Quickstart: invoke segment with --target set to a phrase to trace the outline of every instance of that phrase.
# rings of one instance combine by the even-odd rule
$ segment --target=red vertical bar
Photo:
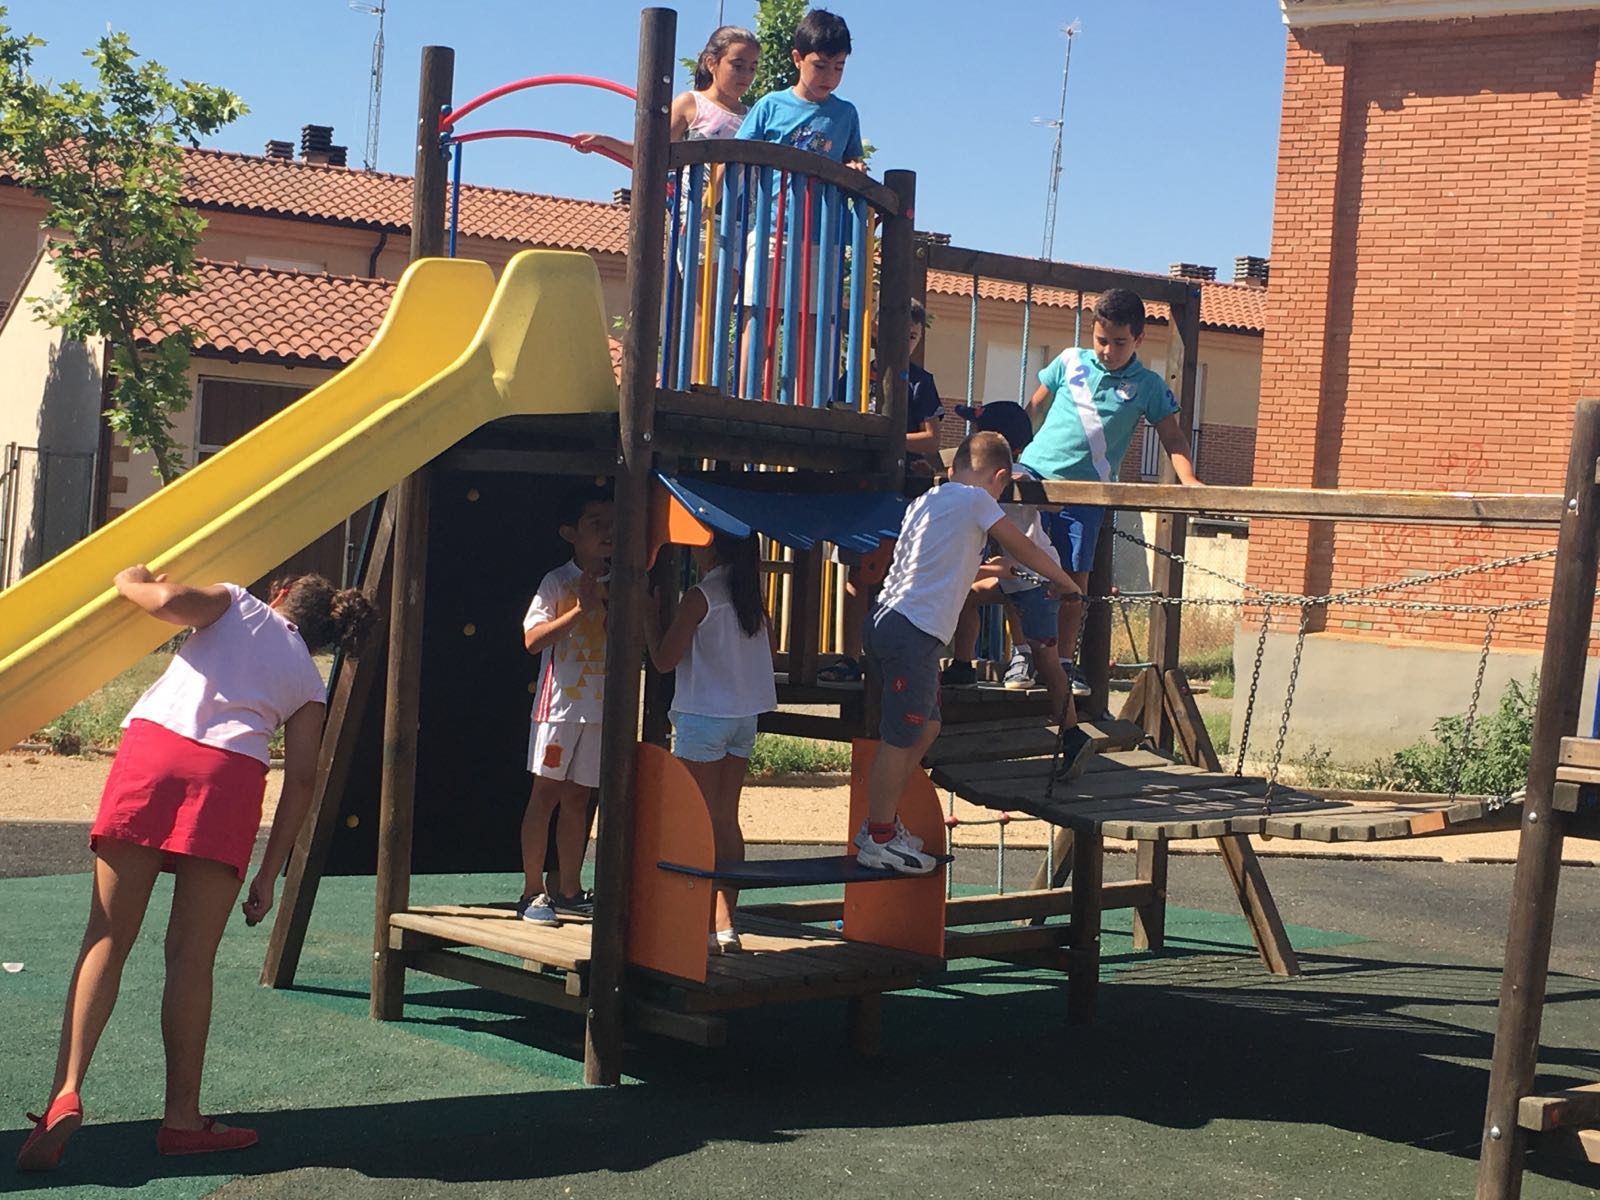
[[[799,310],[794,316],[801,322],[801,332],[798,340],[797,371],[794,396],[799,405],[808,390],[809,376],[808,371],[806,325],[812,321],[809,311],[812,295],[813,178],[807,176],[804,198],[805,208],[803,216],[803,244],[801,250],[801,292]],[[810,397],[809,403],[814,404],[814,397]]]
[[[783,271],[783,256],[785,207],[788,188],[788,177],[786,172],[779,176],[779,189],[775,215],[773,237],[770,244],[773,256],[766,330],[766,356],[763,386],[763,400],[772,401],[774,393],[774,354],[778,324],[778,302]],[[758,248],[758,252],[765,252],[766,248]]]

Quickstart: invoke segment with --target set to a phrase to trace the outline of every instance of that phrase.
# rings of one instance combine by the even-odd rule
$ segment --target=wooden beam
[[[1520,1099],[1518,1110],[1518,1124],[1524,1129],[1535,1132],[1545,1132],[1559,1128],[1588,1127],[1600,1126],[1600,1084],[1590,1084],[1547,1094],[1526,1096]]]
[[[380,695],[379,682],[383,678],[392,578],[390,563],[394,524],[392,508],[384,504],[373,533],[361,587],[373,600],[377,616],[368,638],[368,656],[342,659],[322,737],[311,813],[301,829],[292,852],[259,981],[266,987],[283,988],[292,986],[329,851],[338,828],[340,812],[361,727]]]
[[[1137,950],[1158,951],[1164,948],[1164,938],[1168,872],[1169,846],[1165,840],[1159,842],[1143,841],[1136,843],[1136,879],[1149,887],[1150,897],[1147,902],[1135,908],[1133,916],[1132,945]]]
[[[1068,1001],[1067,1019],[1070,1024],[1088,1024],[1093,1022],[1097,1003],[1101,931],[1101,894],[1103,879],[1104,842],[1098,833],[1078,832],[1072,850],[1074,882],[1070,930]]]
[[[862,198],[881,212],[891,216],[901,211],[899,199],[891,186],[874,180],[863,172],[813,153],[777,143],[730,139],[697,139],[672,143],[669,156],[670,169],[700,164],[746,164],[772,168],[802,177],[808,176],[837,187],[848,194]]]
[[[399,1019],[403,1009],[404,962],[389,949],[389,915],[407,908],[409,897],[427,556],[429,477],[426,467],[401,482],[389,499],[395,514],[394,585],[392,589],[378,837],[370,1014],[376,1019]],[[449,47],[425,46],[422,51],[414,150],[411,261],[445,253],[446,161],[439,141],[438,116],[451,101],[454,53]]]
[[[1291,488],[1204,486],[1196,488],[1178,484],[1115,483],[1016,480],[1012,486],[1016,499],[1051,510],[1066,505],[1096,505],[1159,512],[1182,512],[1195,516],[1261,518],[1374,523],[1434,524],[1482,527],[1523,527],[1556,528],[1561,521],[1563,498],[1550,495],[1462,494],[1321,488]]]
[[[791,582],[788,639],[788,672],[791,680],[801,685],[814,684],[817,678],[821,621],[823,560],[823,549],[819,545],[806,549],[795,549]]]
[[[1099,293],[1111,288],[1128,288],[1146,300],[1169,304],[1184,302],[1189,284],[1160,275],[1110,270],[988,252],[953,246],[929,245],[927,257],[929,269],[955,273],[969,278],[973,275],[1012,282],[1094,293]]]
[[[881,451],[877,473],[891,490],[898,490],[905,476],[905,445],[908,402],[908,370],[910,358],[909,322],[914,250],[915,173],[894,169],[886,173],[885,182],[897,197],[895,215],[884,215],[881,248],[881,268],[876,346],[884,417],[888,420],[887,440]]]
[[[610,1086],[621,1082],[628,904],[634,836],[634,778],[639,729],[647,519],[654,449],[656,366],[665,271],[665,190],[660,183],[667,176],[676,20],[673,10],[651,7],[641,12],[634,136],[633,197],[629,212],[628,319],[624,334],[622,380],[619,401],[619,455],[615,497],[616,525],[608,606],[608,639],[603,719],[599,833],[597,842],[590,1003],[585,1035],[585,1080]]]
[[[1481,1151],[1477,1196],[1481,1200],[1513,1200],[1519,1193],[1526,1134],[1516,1122],[1520,1098],[1533,1092],[1566,815],[1556,811],[1551,803],[1562,738],[1576,734],[1594,611],[1596,563],[1600,556],[1600,494],[1594,481],[1600,454],[1600,400],[1586,399],[1578,403],[1568,465],[1562,519],[1546,630],[1516,871]]]

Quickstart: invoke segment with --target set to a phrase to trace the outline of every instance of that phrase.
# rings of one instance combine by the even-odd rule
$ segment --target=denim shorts
[[[1099,535],[1106,510],[1099,506],[1066,506],[1046,518],[1046,531],[1066,570],[1073,572],[1087,572],[1092,569]]]
[[[929,723],[941,720],[939,666],[943,644],[893,609],[873,607],[864,630],[865,652],[878,663],[882,678],[880,737],[885,744],[901,748],[913,746],[923,735]]]
[[[748,759],[752,753],[757,731],[757,717],[716,717],[674,711],[669,713],[673,728],[673,754],[677,758],[693,762],[717,762],[727,755]]]
[[[1020,617],[1024,638],[1048,646],[1055,646],[1058,636],[1058,615],[1060,602],[1050,597],[1046,587],[1038,586],[1005,594],[1006,601],[1015,607]]]

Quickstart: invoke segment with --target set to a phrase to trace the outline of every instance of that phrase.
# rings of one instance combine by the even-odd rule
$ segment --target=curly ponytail
[[[376,608],[366,594],[358,589],[335,590],[330,582],[320,575],[309,574],[275,582],[270,589],[274,597],[283,596],[277,608],[281,615],[297,627],[308,648],[314,652],[336,647],[348,656],[356,656],[377,618]]]

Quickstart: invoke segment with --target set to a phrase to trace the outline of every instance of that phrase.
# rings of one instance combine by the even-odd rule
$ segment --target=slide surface
[[[124,566],[141,561],[183,583],[251,582],[486,422],[518,414],[615,411],[617,402],[598,276],[587,254],[528,250],[511,259],[497,286],[488,265],[470,260],[423,259],[406,270],[375,341],[344,372],[0,594],[0,748],[22,740],[168,639],[173,630],[118,597],[109,581]]]

